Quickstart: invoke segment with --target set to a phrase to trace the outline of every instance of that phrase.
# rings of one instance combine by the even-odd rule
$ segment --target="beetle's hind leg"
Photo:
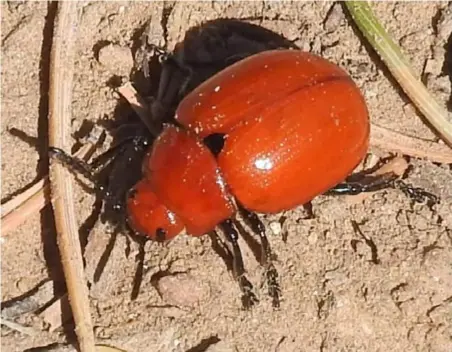
[[[225,236],[232,246],[233,258],[233,270],[235,277],[239,284],[242,294],[242,304],[245,309],[248,309],[258,302],[258,300],[253,291],[253,286],[246,276],[245,277],[245,272],[243,260],[240,248],[238,242],[238,233],[233,224],[232,219],[228,219],[219,224],[219,227],[224,231]]]
[[[261,243],[261,264],[265,269],[265,276],[267,284],[269,296],[272,298],[272,306],[279,309],[280,303],[280,294],[279,275],[273,263],[273,256],[270,244],[265,233],[265,226],[256,214],[247,210],[241,206],[239,206],[239,210],[247,223],[255,233],[259,236]]]
[[[415,187],[399,179],[394,174],[384,174],[380,176],[366,177],[358,182],[348,182],[340,183],[325,193],[331,195],[354,195],[365,192],[373,192],[389,188],[400,189],[404,194],[415,202],[420,203],[424,202],[430,207],[440,202],[437,196],[421,188]]]

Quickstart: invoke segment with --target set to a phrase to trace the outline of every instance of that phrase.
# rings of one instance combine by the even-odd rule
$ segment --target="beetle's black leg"
[[[394,183],[394,178],[382,177],[374,177],[370,178],[365,178],[358,182],[345,182],[337,184],[336,186],[326,192],[325,194],[332,195],[355,195],[360,193],[369,192],[373,192],[384,189],[392,188]]]
[[[406,183],[401,180],[395,180],[394,183],[394,187],[400,189],[404,194],[417,203],[421,203],[426,202],[429,207],[439,203],[439,197],[423,189]]]
[[[145,77],[149,77],[149,63],[152,56],[157,56],[162,68],[156,97],[153,98],[150,104],[153,120],[162,121],[173,121],[174,113],[179,103],[187,93],[188,88],[193,77],[193,70],[191,66],[185,63],[184,59],[180,59],[175,53],[169,52],[164,48],[148,42],[148,38],[145,34],[142,39],[142,47],[139,56],[137,60],[142,68]]]
[[[211,240],[213,250],[221,257],[230,272],[233,272],[233,254],[230,250],[229,246],[228,245],[218,234],[215,230],[212,231],[208,233],[208,234]]]
[[[185,96],[187,88],[193,76],[193,69],[170,54],[165,56],[164,60],[161,60],[162,64],[162,72],[159,84],[158,95],[157,100],[164,102],[168,100],[168,96],[177,98],[179,100]],[[172,82],[178,83],[176,85]]]
[[[398,179],[394,176],[382,175],[383,176],[371,177],[373,178],[367,177],[359,182],[348,182],[340,183],[325,193],[327,194],[336,195],[354,195],[365,192],[373,192],[388,188],[394,188],[399,189],[412,200],[419,203],[426,202],[430,207],[439,202],[439,200],[437,196],[422,189],[418,188],[406,183],[403,181]]]
[[[279,309],[280,303],[280,290],[278,276],[279,276],[277,271],[273,264],[273,256],[270,245],[265,233],[265,226],[256,214],[247,210],[241,206],[239,206],[239,210],[247,223],[255,233],[259,236],[261,243],[261,264],[265,269],[265,275],[268,288],[268,293],[271,298],[272,296],[272,306]]]
[[[245,272],[243,260],[240,248],[238,242],[238,233],[233,224],[232,219],[228,219],[219,224],[227,239],[232,245],[233,253],[233,269],[235,277],[239,284],[239,286],[242,292],[242,303],[244,308],[247,309],[259,301],[253,292],[253,287],[251,283],[245,275]]]
[[[107,166],[113,159],[116,155],[120,154],[129,143],[133,143],[137,148],[147,146],[147,139],[139,136],[135,136],[130,138],[126,138],[95,158],[90,164],[81,159],[70,155],[61,149],[54,147],[49,147],[49,153],[50,157],[58,161],[75,174],[80,174],[92,183],[96,189],[102,193],[105,191],[105,186],[100,183],[97,175],[99,171]]]
[[[192,71],[191,67],[186,65],[182,62],[176,59],[176,58],[173,53],[167,51],[165,48],[158,46],[154,44],[147,44],[147,47],[149,51],[157,55],[161,64],[168,64],[180,69],[189,73],[193,72]]]
[[[90,164],[76,157],[72,156],[68,154],[60,148],[53,147],[49,147],[49,156],[53,159],[58,161],[72,172],[76,174],[80,174],[93,183],[93,185],[97,183],[93,170]]]
[[[114,158],[116,156],[122,153],[125,147],[130,144],[134,145],[135,150],[140,150],[144,147],[147,147],[149,144],[147,137],[135,136],[132,137],[128,137],[123,139],[116,143],[112,146],[106,151],[93,159],[91,163],[89,164],[91,168],[95,171],[102,169],[108,165]]]
[[[165,66],[178,69],[185,75],[185,79],[183,79],[183,82],[178,84],[179,88],[178,89],[180,95],[185,95],[183,94],[189,83],[193,75],[193,69],[180,60],[177,60],[176,56],[172,53],[168,51],[164,48],[157,45],[151,43],[147,43],[147,39],[144,37],[142,47],[143,45],[143,51],[146,52],[142,65],[143,69],[143,73],[146,77],[150,77],[148,68],[149,62],[149,58],[154,55],[157,56],[160,63],[165,69]],[[162,83],[166,86],[169,82],[168,77],[167,70],[163,69],[162,72],[162,76],[160,80],[159,92],[163,92],[162,87]]]

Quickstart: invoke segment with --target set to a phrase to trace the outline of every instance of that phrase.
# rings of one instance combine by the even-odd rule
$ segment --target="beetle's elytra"
[[[327,60],[309,53],[292,50],[274,50],[253,55],[225,69],[203,83],[184,98],[177,109],[175,118],[183,127],[167,126],[150,149],[143,166],[145,176],[139,185],[146,188],[149,196],[160,201],[156,212],[143,197],[130,197],[129,202],[130,223],[140,232],[155,238],[157,229],[168,239],[176,235],[183,225],[192,236],[205,234],[235,213],[232,197],[248,210],[264,213],[275,213],[304,204],[344,180],[363,158],[367,150],[369,135],[369,120],[366,106],[360,91],[345,71]],[[216,158],[203,143],[203,138],[215,133],[224,135],[224,146]],[[161,212],[162,206],[167,207],[167,212]]]

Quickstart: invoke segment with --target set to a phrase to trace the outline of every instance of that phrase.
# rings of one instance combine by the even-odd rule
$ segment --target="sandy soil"
[[[412,159],[408,181],[439,196],[442,202],[432,209],[423,204],[414,204],[397,190],[379,192],[359,201],[348,198],[319,197],[313,202],[316,218],[306,221],[303,208],[284,213],[289,236],[285,244],[279,235],[271,235],[270,240],[278,259],[276,264],[281,276],[283,297],[281,308],[276,312],[262,289],[257,288],[261,303],[250,311],[241,311],[239,290],[224,262],[213,249],[209,238],[189,238],[183,235],[166,246],[146,243],[143,276],[138,298],[130,300],[140,246],[121,234],[117,237],[100,278],[94,278],[98,264],[112,236],[111,226],[97,222],[93,229],[91,215],[94,197],[77,185],[77,217],[85,226],[82,233],[87,239],[85,256],[95,330],[98,340],[131,351],[403,351],[452,351],[452,178],[450,166]],[[203,2],[177,3],[169,1],[155,3],[93,2],[84,6],[78,42],[73,105],[73,132],[77,131],[84,120],[114,119],[128,108],[110,86],[113,76],[129,78],[141,31],[147,31],[154,43],[172,48],[184,38],[186,30],[207,19],[228,18],[243,19],[281,34],[301,48],[320,54],[344,67],[360,86],[367,100],[373,123],[424,139],[436,139],[373,53],[363,46],[341,8],[330,3]],[[2,203],[22,191],[47,172],[47,105],[49,52],[55,8],[48,3],[21,2],[2,2]],[[39,291],[38,306],[62,294],[64,287],[55,241],[51,210],[47,209],[40,214],[35,214],[2,242],[2,308],[22,304],[17,310],[1,311],[4,317],[35,329],[38,333],[33,337],[1,327],[3,351],[24,351],[71,340],[71,323],[54,330],[44,314],[31,308],[24,313],[22,297],[30,295],[30,290]],[[450,75],[451,61],[447,51],[452,29],[452,8],[445,3],[387,3],[372,4],[376,13],[404,50],[419,75],[442,104],[448,105],[451,92]],[[252,252],[244,243],[243,248],[249,277],[255,284],[260,282],[262,272]],[[374,243],[375,250],[352,228],[351,219],[356,221],[364,235]],[[159,78],[152,76],[144,90],[155,91]],[[386,157],[391,150],[370,150],[375,156]],[[281,219],[279,215],[263,218],[267,223]],[[34,289],[48,279],[47,289]],[[371,260],[376,251],[378,263]],[[23,132],[11,134],[13,128]]]

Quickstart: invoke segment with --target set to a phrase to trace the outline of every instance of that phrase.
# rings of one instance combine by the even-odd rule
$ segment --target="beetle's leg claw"
[[[403,192],[407,196],[415,202],[418,203],[426,203],[430,208],[439,203],[439,197],[421,188],[415,187],[409,184],[408,184],[401,180],[395,181],[395,186]]]

